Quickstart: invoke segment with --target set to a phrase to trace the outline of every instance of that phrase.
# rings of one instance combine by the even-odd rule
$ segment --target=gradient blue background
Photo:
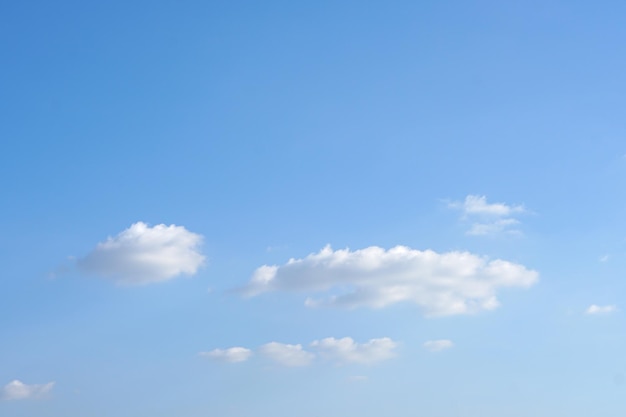
[[[622,417],[626,411],[626,335],[622,313],[594,318],[582,314],[591,303],[625,305],[626,230],[624,180],[626,173],[626,3],[571,1],[404,1],[264,2],[136,1],[82,2],[4,1],[0,6],[0,222],[0,386],[16,378],[29,383],[57,382],[50,400],[0,403],[0,415],[49,417],[352,416],[477,416]],[[334,248],[406,245],[419,249],[464,250],[519,262],[540,272],[540,283],[527,291],[503,292],[501,309],[472,317],[424,319],[412,305],[379,310],[312,310],[304,307],[302,295],[273,294],[245,301],[228,292],[248,280],[255,268],[316,252],[329,242]],[[48,273],[137,221],[181,225],[204,236],[208,265],[195,277],[147,287],[125,288],[74,273],[48,279]],[[326,336],[366,339],[387,336],[402,342],[398,358],[374,367],[330,366],[277,370],[253,362],[232,366],[215,364],[198,357],[197,352],[236,345],[254,347],[272,340],[301,344]],[[489,201],[523,205],[533,212],[521,218],[524,237],[468,237],[458,214],[444,203],[471,194],[486,195]],[[441,356],[422,351],[421,342],[450,337],[456,346]],[[366,383],[348,383],[351,375],[368,375]]]

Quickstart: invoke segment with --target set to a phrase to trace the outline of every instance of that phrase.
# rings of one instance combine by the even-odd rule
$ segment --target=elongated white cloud
[[[454,202],[449,204],[450,207],[461,210],[463,220],[472,220],[471,226],[466,233],[469,235],[491,235],[501,233],[516,234],[518,235],[522,233],[518,228],[520,221],[512,216],[526,212],[525,208],[520,205],[508,205],[504,203],[488,203],[486,196],[474,195],[468,195],[463,202]]]
[[[469,230],[465,234],[478,236],[495,234],[503,232],[506,232],[510,234],[520,234],[521,232],[513,227],[521,223],[518,220],[510,218],[500,219],[489,222],[483,223],[473,223]]]
[[[586,314],[591,315],[605,315],[613,313],[617,311],[619,311],[618,310],[617,306],[613,305],[600,306],[593,304],[587,308],[585,312]]]
[[[322,357],[341,363],[353,363],[370,364],[386,360],[395,356],[395,350],[398,344],[388,337],[382,338],[372,339],[365,343],[356,343],[351,337],[346,337],[339,339],[330,337],[321,340],[317,340],[311,343],[311,346],[317,350]]]
[[[262,266],[256,270],[248,284],[242,290],[244,295],[253,296],[272,291],[285,291],[311,293],[325,293],[326,298],[319,299],[309,298],[305,304],[309,306],[335,306],[351,308],[360,307],[382,308],[400,302],[410,302],[416,304],[429,316],[439,316],[476,313],[497,308],[499,303],[495,293],[502,288],[528,288],[538,281],[538,273],[521,265],[497,259],[491,261],[467,252],[438,253],[431,250],[422,251],[403,246],[397,246],[388,250],[374,246],[354,251],[347,249],[334,251],[329,245],[317,253],[313,253],[302,259],[291,259],[283,266]]]
[[[206,258],[199,252],[199,247],[202,241],[202,236],[191,232],[180,226],[173,225],[167,226],[162,224],[151,227],[142,222],[137,222],[114,237],[109,237],[106,241],[99,243],[93,251],[83,258],[78,259],[77,266],[83,272],[111,279],[120,284],[135,285],[146,284],[169,280],[181,275],[194,275]]]
[[[423,346],[425,349],[431,352],[438,352],[453,347],[453,342],[449,340],[445,339],[441,339],[439,340],[431,340],[424,343]]]
[[[227,349],[215,349],[211,351],[205,352],[200,352],[200,355],[217,361],[233,363],[245,362],[250,358],[252,354],[252,350],[242,347],[232,347]]]
[[[309,345],[314,352],[305,350],[301,344],[287,344],[276,342],[270,342],[259,347],[257,353],[277,364],[288,367],[303,367],[311,364],[318,355],[333,362],[340,363],[347,363],[370,364],[390,359],[396,355],[397,342],[387,337],[371,339],[364,343],[358,343],[349,337],[338,339],[331,337],[314,341]],[[247,361],[253,354],[252,350],[242,347],[233,347],[226,349],[216,349],[206,352],[199,352],[200,356],[223,362],[235,363]]]
[[[264,345],[259,348],[259,353],[274,362],[283,366],[290,367],[300,367],[309,365],[314,360],[315,356],[313,353],[304,350],[301,344],[286,344],[275,342],[271,342]]]
[[[516,213],[521,213],[525,211],[524,207],[520,205],[508,205],[504,203],[488,203],[486,196],[474,195],[468,195],[462,203],[455,202],[451,204],[452,207],[461,209],[465,215],[485,215],[499,217],[506,217]]]
[[[18,380],[13,380],[3,387],[0,392],[0,398],[7,400],[19,400],[36,399],[44,397],[53,389],[55,382],[51,382],[44,384],[25,384]]]

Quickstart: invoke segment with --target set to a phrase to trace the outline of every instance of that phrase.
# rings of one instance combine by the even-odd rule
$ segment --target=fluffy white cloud
[[[56,382],[50,382],[46,384],[30,384],[32,385],[25,384],[18,380],[13,380],[3,387],[0,392],[0,398],[7,400],[18,400],[35,399],[45,397],[53,388]]]
[[[512,216],[515,214],[520,214],[526,211],[523,206],[517,205],[509,205],[502,203],[488,203],[486,196],[472,195],[468,195],[463,202],[454,202],[449,204],[450,207],[461,210],[463,214],[462,217],[465,220],[471,219],[474,221],[469,229],[466,233],[469,235],[491,235],[500,233],[517,234],[521,234],[520,230],[516,228],[521,222]]]
[[[617,306],[614,305],[600,306],[593,304],[587,308],[585,312],[586,314],[591,315],[604,315],[613,313],[617,311],[618,310]]]
[[[431,352],[436,352],[444,350],[453,347],[453,342],[449,340],[443,339],[439,340],[431,340],[424,343],[423,346],[425,349]]]
[[[226,349],[215,349],[211,351],[205,352],[200,352],[200,355],[206,357],[219,361],[233,363],[243,362],[248,360],[252,354],[252,350],[242,347],[233,347]]]
[[[398,344],[388,337],[382,338],[372,339],[365,343],[360,344],[355,342],[352,338],[346,337],[339,339],[331,337],[312,342],[311,346],[320,352],[320,356],[342,363],[356,363],[369,364],[389,359],[395,356],[395,350]]]
[[[264,345],[259,348],[259,353],[272,361],[284,366],[291,367],[300,367],[309,365],[314,360],[315,356],[313,353],[304,350],[301,344],[286,344],[275,342],[271,342]]]
[[[499,304],[496,293],[500,288],[515,287],[528,288],[538,281],[538,273],[521,265],[498,259],[490,261],[467,252],[438,253],[431,250],[420,251],[403,246],[397,246],[388,250],[376,246],[354,251],[347,249],[335,251],[328,245],[318,253],[313,253],[302,259],[291,259],[283,266],[262,266],[256,270],[248,284],[241,290],[244,295],[253,296],[272,291],[286,291],[316,293],[326,293],[326,299],[306,299],[307,306],[338,306],[352,308],[362,306],[380,308],[400,302],[411,302],[417,304],[428,316],[439,316],[476,313],[497,308]]]
[[[137,285],[169,280],[180,275],[194,275],[203,263],[205,258],[199,251],[199,247],[202,241],[202,236],[191,232],[180,226],[162,224],[151,227],[142,222],[137,222],[114,237],[109,237],[106,241],[99,243],[93,251],[83,258],[78,259],[77,266],[83,272],[109,278],[121,284]]]

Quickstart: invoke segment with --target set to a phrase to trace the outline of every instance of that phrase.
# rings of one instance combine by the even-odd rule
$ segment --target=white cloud
[[[389,359],[395,356],[395,350],[399,344],[387,337],[371,339],[365,343],[356,343],[350,336],[339,339],[330,337],[320,340],[315,340],[310,345],[316,352],[306,351],[301,344],[287,344],[276,342],[271,342],[258,347],[258,354],[280,365],[288,367],[301,367],[310,365],[318,355],[333,362],[342,363],[352,363],[369,364]],[[227,349],[216,349],[206,352],[200,352],[198,355],[222,362],[235,363],[247,361],[253,354],[252,350],[242,347],[232,347]]]
[[[599,259],[600,262],[607,262],[609,260],[610,256],[611,255],[606,254],[606,255],[601,256]]]
[[[5,400],[17,400],[36,399],[44,397],[51,392],[56,382],[51,382],[44,384],[30,384],[32,385],[25,384],[18,380],[13,380],[2,388],[0,392],[0,397]]]
[[[360,344],[355,342],[352,338],[346,337],[339,339],[331,337],[312,342],[311,346],[320,352],[320,355],[328,359],[342,363],[356,363],[369,364],[389,359],[395,356],[395,350],[398,344],[388,337],[382,338],[372,339],[365,343]]]
[[[512,218],[508,218],[502,219],[495,220],[491,222],[485,223],[473,223],[469,230],[465,234],[477,236],[490,235],[505,232],[511,234],[520,234],[522,233],[518,230],[512,227],[521,223],[517,220]]]
[[[453,342],[449,340],[445,339],[440,339],[442,340],[431,340],[424,343],[423,346],[425,349],[431,352],[438,352],[453,347]]]
[[[289,367],[300,367],[309,365],[314,360],[315,356],[313,353],[304,351],[301,344],[292,345],[294,344],[286,344],[275,342],[270,342],[260,347],[259,350],[260,354],[273,361],[281,365]]]
[[[600,306],[593,304],[587,308],[585,312],[586,314],[591,315],[604,315],[613,313],[617,311],[619,311],[618,310],[617,306],[613,305]]]
[[[188,231],[184,227],[172,225],[168,226],[162,224],[151,227],[142,222],[137,222],[114,237],[109,237],[106,241],[99,243],[93,251],[86,256],[77,260],[77,266],[81,271],[111,279],[120,284],[139,285],[169,280],[181,275],[194,275],[203,263],[205,258],[199,251],[199,247],[202,241],[202,236]]]
[[[478,236],[491,235],[500,233],[515,234],[519,235],[522,232],[516,228],[521,222],[512,216],[515,214],[521,214],[526,212],[525,208],[520,205],[508,205],[504,203],[488,203],[486,196],[472,195],[468,195],[463,202],[454,202],[449,204],[449,207],[462,210],[462,220],[475,219],[467,233],[469,235],[474,235]]]
[[[201,356],[207,357],[217,361],[233,363],[244,362],[250,358],[252,354],[252,350],[242,347],[233,347],[226,349],[215,349],[211,351],[205,352],[200,352]]]
[[[284,291],[314,293],[325,293],[326,299],[306,299],[307,306],[337,306],[351,308],[360,307],[381,308],[400,302],[411,302],[417,305],[429,316],[439,316],[476,313],[497,308],[500,304],[495,293],[502,288],[515,287],[528,288],[538,281],[538,273],[519,264],[497,259],[491,261],[467,252],[438,253],[431,250],[420,251],[403,246],[397,246],[388,250],[376,246],[354,251],[347,249],[334,251],[329,245],[317,253],[313,253],[302,259],[291,259],[283,266],[262,266],[256,270],[248,284],[241,290],[244,295],[253,296],[272,291]]]
[[[451,206],[455,208],[461,208],[466,215],[485,215],[499,217],[504,217],[509,216],[514,213],[521,213],[525,211],[524,207],[519,205],[509,205],[502,203],[487,203],[486,196],[472,195],[467,195],[463,203],[452,203]]]

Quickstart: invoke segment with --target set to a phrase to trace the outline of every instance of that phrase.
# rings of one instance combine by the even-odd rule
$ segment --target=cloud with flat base
[[[265,344],[259,348],[259,353],[264,357],[277,364],[287,367],[301,367],[310,365],[315,358],[315,354],[304,350],[301,344],[287,344],[276,342],[271,342],[266,344]]]
[[[202,236],[191,232],[181,226],[160,224],[152,227],[142,222],[137,222],[115,236],[107,238],[104,242],[99,243],[90,253],[76,261],[78,270],[86,274],[99,276],[113,281],[118,284],[125,285],[143,285],[170,280],[183,275],[191,276],[195,274],[205,261],[205,257],[200,253],[199,247],[202,242]]]
[[[284,265],[265,265],[258,268],[247,285],[239,291],[244,295],[250,297],[269,292],[293,292],[311,294],[304,303],[310,307],[328,306],[349,308],[366,307],[377,309],[403,302],[414,303],[428,316],[444,316],[472,314],[496,309],[500,304],[496,294],[499,290],[511,288],[529,288],[538,281],[538,273],[522,265],[498,259],[492,260],[466,252],[455,252],[440,253],[430,250],[422,251],[399,245],[388,250],[375,246],[353,251],[349,249],[333,250],[329,245],[320,251],[299,259],[291,259]]]
[[[350,363],[371,364],[393,358],[398,344],[388,337],[372,339],[364,343],[356,343],[351,337],[346,337],[339,339],[331,337],[320,340],[317,340],[311,343],[311,347],[317,350],[322,357],[340,363]]]
[[[55,382],[51,382],[44,384],[26,384],[18,380],[13,380],[0,389],[0,398],[4,400],[18,400],[39,399],[47,397],[55,386]]]
[[[242,347],[232,347],[225,349],[215,349],[211,351],[205,352],[200,352],[199,355],[205,357],[212,359],[216,361],[232,363],[236,363],[243,362],[247,361],[252,355],[252,350]]]

